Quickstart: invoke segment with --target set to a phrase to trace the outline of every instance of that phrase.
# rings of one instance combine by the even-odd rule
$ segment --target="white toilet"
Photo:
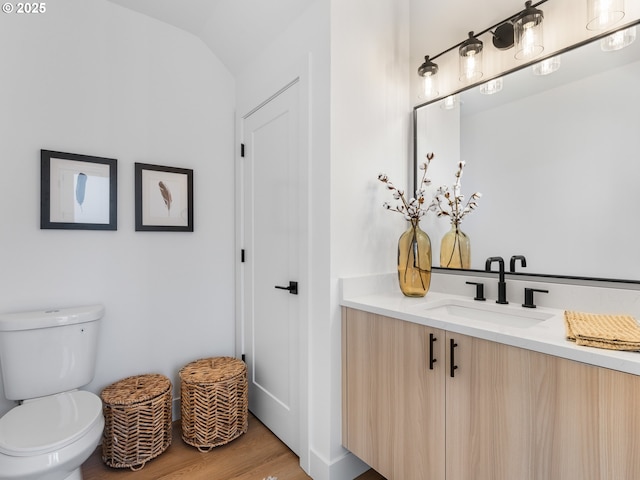
[[[28,312],[0,315],[0,363],[4,392],[7,399],[22,401],[0,419],[0,479],[47,480],[82,480],[80,466],[92,453],[100,442],[104,425],[101,400],[97,395],[77,389],[91,382],[94,375],[99,323],[104,313],[104,307],[100,305],[45,311]]]

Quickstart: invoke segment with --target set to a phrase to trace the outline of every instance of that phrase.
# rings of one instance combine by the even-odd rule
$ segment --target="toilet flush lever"
[[[298,282],[294,281],[290,281],[288,287],[275,285],[276,290],[277,289],[288,290],[290,294],[297,295],[298,295]]]

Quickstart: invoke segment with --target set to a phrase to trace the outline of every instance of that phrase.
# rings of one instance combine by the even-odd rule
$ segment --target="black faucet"
[[[516,271],[515,266],[516,268],[516,261],[519,260],[521,261],[521,265],[522,267],[526,267],[527,266],[526,261],[526,259],[524,255],[515,255],[511,257],[510,262],[510,272],[512,273]]]
[[[487,272],[491,272],[491,264],[495,262],[499,262],[499,271],[498,294],[498,298],[495,303],[502,304],[506,304],[510,303],[506,299],[506,287],[504,267],[505,267],[504,260],[502,257],[489,257],[486,261],[485,265],[485,269]]]

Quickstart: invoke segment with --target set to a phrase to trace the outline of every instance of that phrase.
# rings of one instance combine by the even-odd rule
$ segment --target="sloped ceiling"
[[[316,0],[108,0],[114,3],[187,31],[200,38],[235,76],[241,72],[244,65],[257,56],[263,47],[271,42]],[[524,7],[524,0],[485,0],[475,3],[471,0],[409,0],[411,8],[411,56],[415,63],[427,54],[434,55],[438,52],[465,39],[468,31],[473,29],[482,30]]]
[[[241,72],[244,65],[255,57],[264,45],[269,44],[292,22],[305,11],[314,0],[108,0],[114,3],[169,24],[193,34],[201,39],[234,75]]]

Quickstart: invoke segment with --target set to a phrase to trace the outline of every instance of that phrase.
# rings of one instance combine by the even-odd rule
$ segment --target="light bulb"
[[[473,32],[469,32],[469,38],[459,46],[459,80],[463,82],[469,82],[474,81],[482,77],[483,42],[476,38]]]
[[[587,0],[587,14],[588,22],[586,26],[587,29],[596,31],[601,30],[605,30],[621,20],[625,16],[624,7],[624,0]]]
[[[423,89],[424,97],[428,99],[436,97],[438,94],[437,75],[426,74],[423,78]]]
[[[514,33],[516,48],[515,58],[518,60],[524,60],[531,59],[541,54],[544,49],[543,34],[543,22],[544,16],[542,11],[533,7],[531,1],[525,2],[525,8],[516,18],[514,22]]]
[[[469,53],[463,60],[463,65],[462,69],[461,80],[465,81],[469,81],[474,79],[482,75],[482,72],[477,72],[477,66],[476,55],[473,53]]]
[[[423,96],[427,98],[432,98],[438,96],[437,81],[438,65],[430,60],[429,56],[425,56],[425,62],[418,68],[418,75],[423,78]]]

